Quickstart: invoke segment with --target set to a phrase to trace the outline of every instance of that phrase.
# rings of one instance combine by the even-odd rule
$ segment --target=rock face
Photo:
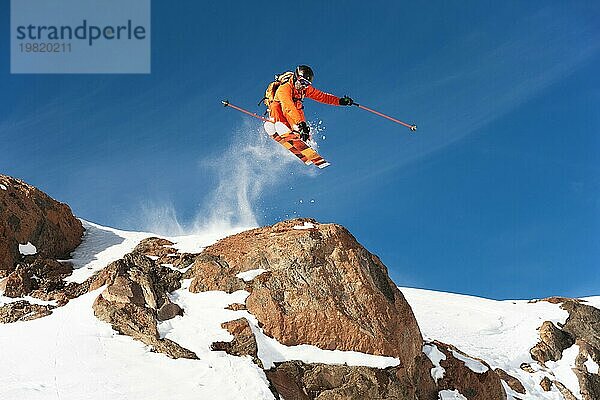
[[[398,368],[381,369],[362,367],[354,367],[338,365],[316,364],[306,364],[299,361],[290,361],[278,365],[274,368],[266,372],[267,376],[280,395],[287,400],[360,400],[364,399],[377,400],[408,399],[418,398],[408,390],[407,386],[397,374]],[[436,397],[424,397],[434,399]]]
[[[234,340],[230,342],[214,342],[211,347],[214,350],[226,351],[229,354],[237,356],[251,356],[255,364],[256,364],[263,368],[262,363],[258,357],[258,348],[256,339],[248,322],[245,318],[239,319],[223,323],[221,326],[234,336]]]
[[[81,222],[73,216],[70,208],[65,204],[58,202],[39,190],[19,180],[0,174],[0,277],[6,276],[14,269],[15,265],[21,258],[19,251],[19,244],[31,243],[36,247],[38,256],[50,259],[69,258],[70,253],[79,245],[84,231]]]
[[[437,347],[447,358],[440,361],[440,365],[445,369],[444,377],[440,379],[437,384],[440,391],[444,389],[451,390],[456,389],[469,400],[505,400],[507,397],[501,383],[500,374],[491,369],[488,364],[481,360],[470,357],[453,346],[436,341],[434,343]],[[471,368],[462,360],[456,357],[471,359],[478,367],[476,371]]]
[[[276,364],[274,368],[266,371],[266,375],[277,393],[287,400],[325,400],[361,400],[365,399],[380,400],[412,399],[417,400],[437,400],[439,391],[446,389],[457,390],[470,400],[505,400],[506,396],[498,375],[488,367],[485,372],[479,373],[472,371],[460,360],[454,357],[449,348],[456,349],[436,341],[437,346],[443,351],[447,358],[441,364],[446,370],[444,378],[434,385],[430,378],[429,372],[432,364],[423,358],[417,362],[418,378],[417,382],[408,382],[401,368],[395,367],[382,369],[341,365],[309,364],[298,361],[292,361]]]
[[[51,310],[55,307],[52,306],[32,304],[22,300],[0,306],[0,323],[11,323],[19,321],[27,321],[46,316],[51,314]]]
[[[585,364],[588,359],[600,364],[600,310],[585,304],[580,300],[558,297],[554,297],[543,300],[556,304],[560,304],[561,308],[569,312],[569,316],[563,326],[557,327],[549,321],[545,321],[539,329],[540,341],[530,352],[533,358],[544,367],[546,361],[551,360],[555,361],[562,358],[562,351],[574,345],[578,345],[579,351],[573,370],[578,379],[583,400],[595,400],[600,398],[600,376],[588,370]],[[540,383],[545,390],[550,390],[551,383],[557,388],[566,399],[577,399],[562,382],[546,379]]]
[[[556,327],[551,321],[545,321],[539,329],[539,333],[541,341],[530,350],[531,357],[545,367],[545,361],[556,361],[562,358],[562,352],[573,345],[574,341],[570,335]]]
[[[521,382],[515,377],[509,374],[505,371],[501,369],[497,368],[495,371],[499,378],[503,381],[507,383],[510,388],[516,392],[521,394],[525,394],[526,392],[525,388]]]
[[[194,261],[197,255],[188,253],[180,253],[172,247],[175,244],[163,238],[151,237],[141,241],[134,250],[135,253],[146,255],[154,258],[157,264],[169,264],[176,268],[182,269],[189,267]]]
[[[145,255],[134,252],[126,255],[123,259],[113,262],[98,276],[90,286],[90,290],[106,285],[107,287],[96,300],[93,306],[94,312],[98,318],[111,324],[115,330],[151,346],[156,351],[161,352],[173,358],[198,358],[194,353],[167,339],[160,339],[157,327],[159,316],[165,319],[182,313],[181,309],[170,301],[168,293],[180,288],[181,273],[159,265]]]
[[[226,238],[207,248],[197,258],[184,277],[193,278],[190,291],[222,290],[228,292],[246,290],[250,293],[244,307],[256,317],[264,333],[287,345],[311,344],[323,349],[356,351],[399,358],[400,366],[383,369],[337,365],[309,364],[298,361],[281,362],[266,372],[274,390],[286,399],[345,399],[421,399],[436,400],[441,389],[457,389],[471,400],[505,400],[506,396],[497,373],[487,367],[483,373],[475,373],[450,353],[451,346],[442,344],[448,354],[444,365],[447,369],[446,377],[436,384],[430,374],[432,364],[423,352],[423,341],[414,316],[402,294],[388,276],[386,268],[378,258],[364,249],[344,227],[332,224],[319,224],[312,220],[299,219],[245,232]],[[225,351],[230,354],[251,356],[258,365],[256,340],[245,318],[222,324],[235,338],[232,342],[215,342],[212,349]],[[248,272],[259,269],[264,271]]]
[[[593,400],[600,399],[600,375],[593,373],[586,368],[585,363],[588,359],[592,359],[595,363],[600,364],[600,310],[594,307],[572,300],[566,300],[560,306],[569,312],[569,316],[562,329],[576,340],[575,344],[579,346],[579,353],[576,359],[576,367],[574,371],[578,379],[583,400]]]
[[[552,382],[546,375],[540,382],[540,386],[541,386],[543,390],[547,392],[551,390],[552,386]]]
[[[251,292],[246,302],[247,309],[259,320],[265,333],[286,345],[311,344],[324,349],[352,350],[378,355],[398,357],[403,368],[410,373],[415,369],[415,361],[421,354],[422,338],[411,308],[393,282],[389,279],[386,268],[378,258],[364,249],[344,227],[332,224],[321,224],[308,220],[292,220],[230,236],[205,249],[187,275],[194,278],[190,290],[199,291],[215,289],[230,291],[245,289]],[[260,268],[268,270],[248,283],[235,277],[239,273]],[[294,229],[305,222],[315,227],[310,229]]]
[[[56,260],[37,258],[30,263],[19,263],[14,271],[13,271],[4,279],[0,283],[0,291],[3,291],[5,296],[14,298],[28,295],[49,300],[60,300],[52,295],[65,287],[64,278],[72,273],[72,268],[70,264],[66,263],[61,263]]]

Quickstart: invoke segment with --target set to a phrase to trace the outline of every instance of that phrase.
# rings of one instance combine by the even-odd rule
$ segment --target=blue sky
[[[148,75],[10,75],[8,1],[0,5],[2,32],[0,68],[0,171],[31,183],[71,206],[78,216],[99,223],[126,229],[160,228],[170,232],[221,215],[236,224],[253,219],[262,225],[299,215],[344,225],[370,250],[382,258],[396,284],[500,298],[527,298],[554,295],[579,296],[600,294],[600,158],[600,115],[600,31],[598,2],[470,2],[421,5],[410,2],[294,2],[286,3],[162,2],[152,3],[152,73]],[[308,120],[323,123],[319,150],[333,165],[324,171],[310,172],[296,161],[285,160],[274,144],[260,136],[260,124],[220,105],[221,98],[262,113],[256,105],[272,76],[302,62],[314,66],[316,87],[340,95],[347,94],[366,105],[420,126],[417,134],[358,109],[332,107],[306,101]]]

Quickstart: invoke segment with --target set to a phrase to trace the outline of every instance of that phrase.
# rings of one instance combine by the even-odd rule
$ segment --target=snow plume
[[[202,162],[202,166],[215,172],[217,179],[217,186],[210,195],[205,208],[206,212],[201,213],[197,216],[195,224],[196,230],[208,228],[246,228],[258,226],[255,207],[262,194],[267,190],[275,188],[289,177],[291,171],[297,172],[302,170],[302,164],[290,153],[267,136],[261,125],[257,125],[254,121],[246,120],[240,130],[233,136],[230,146],[217,158]]]
[[[156,204],[158,203],[148,203],[141,206],[141,217],[144,222],[143,230],[146,231],[168,236],[178,236],[190,233],[179,220],[175,208],[172,203]]]
[[[258,204],[263,194],[270,190],[278,189],[294,175],[312,175],[316,173],[314,167],[306,167],[292,154],[274,141],[265,133],[262,125],[252,120],[245,120],[243,124],[231,137],[228,147],[213,158],[200,161],[200,173],[212,177],[207,182],[214,181],[214,186],[208,183],[208,194],[198,211],[190,217],[182,218],[171,201],[146,202],[140,206],[142,227],[145,231],[167,236],[177,236],[201,234],[221,237],[255,227],[259,225],[257,216]]]

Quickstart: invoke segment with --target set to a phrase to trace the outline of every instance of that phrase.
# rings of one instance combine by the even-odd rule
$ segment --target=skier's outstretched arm
[[[311,86],[306,88],[305,93],[306,97],[307,97],[319,102],[331,105],[340,105],[340,98],[336,96],[319,90]]]

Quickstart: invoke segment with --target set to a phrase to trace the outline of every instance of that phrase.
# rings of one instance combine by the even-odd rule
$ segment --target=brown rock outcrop
[[[72,266],[67,263],[61,263],[55,260],[38,258],[34,258],[30,263],[19,263],[14,271],[11,272],[0,284],[0,291],[3,291],[5,296],[16,298],[30,295],[48,300],[53,299],[52,293],[59,291],[65,287],[63,279],[72,273]]]
[[[600,398],[600,376],[587,370],[585,363],[589,358],[600,364],[600,310],[587,304],[583,300],[560,297],[553,297],[544,300],[555,304],[559,304],[562,309],[568,311],[569,315],[564,325],[560,329],[547,320],[539,329],[541,341],[530,351],[532,357],[542,365],[549,360],[558,361],[562,356],[562,351],[576,344],[580,350],[576,360],[576,364],[573,370],[578,379],[582,400],[595,400]],[[576,399],[573,394],[562,382],[556,381],[552,382],[566,399]],[[542,383],[546,387],[550,387],[545,379]]]
[[[204,291],[221,290],[231,293],[238,290],[243,290],[247,288],[247,284],[243,281],[235,276],[234,270],[229,265],[222,257],[202,252],[196,259],[191,269],[186,272],[185,278],[194,278],[190,286],[190,291],[196,293]]]
[[[23,300],[18,301],[0,306],[0,323],[11,323],[19,321],[27,321],[49,315],[52,313],[53,306],[32,304]]]
[[[552,389],[552,381],[546,376],[540,381],[540,385],[544,391],[548,392],[549,391]]]
[[[506,400],[507,396],[502,386],[500,376],[484,361],[467,355],[454,346],[435,341],[434,343],[437,347],[447,358],[440,361],[440,365],[446,370],[444,377],[437,382],[438,389],[457,390],[469,400]],[[453,351],[463,356],[479,362],[487,369],[483,372],[476,372],[471,369],[461,360],[454,356]]]
[[[236,320],[226,322],[222,324],[222,327],[235,337],[231,342],[214,342],[211,347],[214,350],[224,351],[231,355],[240,356],[250,356],[259,367],[263,368],[262,363],[258,357],[258,348],[256,339],[248,322],[244,317]]]
[[[309,364],[299,361],[279,363],[265,372],[271,384],[271,390],[285,399],[342,399],[346,400],[361,399],[388,399],[437,400],[437,390],[429,372],[433,366],[425,355],[421,354],[416,362],[417,370],[412,380],[407,377],[403,368],[395,367],[382,369],[365,367],[355,367],[343,365]],[[221,324],[235,337],[231,342],[214,342],[211,346],[213,350],[220,350],[236,356],[250,356],[257,365],[263,368],[262,363],[258,357],[258,348],[252,329],[245,318],[241,318]]]
[[[523,363],[520,365],[520,369],[531,374],[535,373],[537,371],[531,366],[532,365],[527,363]]]
[[[15,298],[22,297],[28,294],[33,290],[37,288],[37,284],[33,278],[33,272],[25,266],[20,265],[4,279],[0,285],[0,289],[4,294],[6,296]]]
[[[555,380],[554,379],[553,383],[559,391],[565,400],[578,400],[576,396],[571,392],[571,390],[566,387],[562,382]],[[597,400],[595,399],[590,399],[593,400]]]
[[[598,374],[594,374],[583,372],[580,370],[576,370],[575,372],[579,382],[580,386],[580,391],[582,395],[582,400],[593,400],[600,399],[600,377]]]
[[[573,338],[567,333],[558,328],[551,321],[545,321],[539,329],[539,334],[541,341],[533,347],[530,351],[532,358],[545,367],[545,361],[556,361],[561,359],[563,350],[567,349],[574,344]]]
[[[319,224],[311,220],[290,220],[268,227],[251,230],[224,239],[205,249],[185,276],[194,278],[190,291],[219,290],[233,291],[244,288],[251,292],[246,302],[248,310],[257,317],[265,333],[286,345],[311,344],[324,349],[353,350],[378,355],[398,357],[405,372],[414,371],[416,359],[421,355],[422,337],[411,309],[402,294],[388,276],[386,268],[378,258],[364,249],[345,228],[334,224]],[[237,273],[262,268],[268,270],[248,283],[235,277]],[[314,223],[314,229],[293,229],[304,222]]]
[[[366,399],[373,400],[424,399],[433,400],[438,398],[433,392],[426,395],[416,394],[412,388],[403,381],[403,375],[398,368],[379,369],[375,368],[320,364],[306,364],[299,361],[291,361],[275,365],[273,369],[266,371],[266,375],[281,397],[287,400],[362,400]]]
[[[164,321],[169,320],[177,316],[183,316],[183,311],[180,306],[174,303],[166,302],[157,310],[157,317],[158,321]]]
[[[575,362],[576,366],[574,370],[580,384],[580,389],[583,400],[600,399],[600,374],[589,370],[586,363],[590,359],[600,366],[600,350],[583,340],[579,339],[576,342],[580,350]]]
[[[65,204],[58,202],[34,187],[29,185],[22,181],[5,175],[0,175],[0,220],[0,273],[0,277],[6,276],[13,270],[15,265],[21,258],[19,251],[19,244],[33,243],[37,250],[37,256],[52,259],[69,258],[70,253],[80,244],[83,233],[83,227],[80,221],[74,217],[69,207]]]
[[[151,346],[154,350],[165,354],[173,358],[198,358],[193,352],[167,339],[161,339],[158,332],[157,325],[160,310],[171,303],[168,293],[180,288],[181,273],[158,265],[154,261],[143,255],[136,253],[129,253],[124,258],[109,265],[90,285],[90,289],[107,284],[106,288],[96,300],[93,305],[94,313],[98,318],[111,324],[115,330]],[[163,319],[168,313],[172,318],[180,312],[176,311],[162,314]],[[182,309],[173,307],[172,311]]]
[[[498,368],[494,370],[501,380],[507,383],[510,388],[516,392],[521,394],[525,394],[526,392],[525,388],[521,382],[515,377],[509,374],[502,369]]]
[[[174,243],[162,238],[153,237],[142,240],[133,251],[135,253],[141,254],[155,258],[156,264],[170,264],[179,269],[183,269],[189,266],[194,262],[196,255],[189,253],[181,253],[171,247]]]
[[[561,329],[575,338],[589,344],[593,349],[600,350],[600,310],[594,307],[572,299],[568,299],[561,304],[561,308],[569,312],[569,316]]]

